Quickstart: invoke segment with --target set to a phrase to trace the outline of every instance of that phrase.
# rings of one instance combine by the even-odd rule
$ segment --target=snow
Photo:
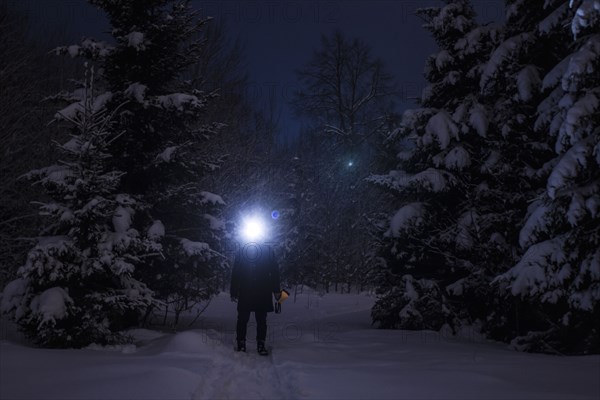
[[[585,206],[592,218],[596,218],[599,215],[600,211],[600,196],[598,195],[592,195],[592,196],[585,200]]]
[[[209,221],[209,223],[210,229],[215,230],[221,230],[225,229],[226,224],[224,220],[220,218],[218,218],[209,214],[204,214],[203,217]]]
[[[58,55],[63,54],[67,54],[72,58],[89,55],[93,58],[101,58],[105,57],[111,53],[114,47],[104,42],[98,42],[93,39],[87,38],[82,40],[81,45],[74,45],[59,47],[53,50]]]
[[[597,60],[600,55],[600,34],[596,34],[588,38],[585,44],[570,58],[569,63],[562,80],[562,86],[565,91],[577,91],[578,89],[579,81],[587,75],[593,76],[596,72],[595,68]]]
[[[578,176],[580,170],[586,167],[587,163],[586,157],[589,151],[587,144],[584,142],[579,142],[569,149],[561,158],[557,165],[553,169],[547,181],[547,191],[549,196],[553,199],[556,197],[556,192],[566,186],[570,180]]]
[[[584,218],[586,214],[585,209],[585,202],[583,196],[577,193],[572,197],[567,214],[567,219],[571,226],[576,226]]]
[[[577,37],[581,31],[591,25],[591,21],[600,19],[600,0],[584,0],[581,4],[577,10],[572,22],[571,29],[574,37]],[[570,0],[570,7],[572,8],[574,4],[572,0]]]
[[[497,164],[498,164],[502,157],[500,153],[492,150],[487,158],[480,168],[480,171],[483,173],[492,171]]]
[[[156,158],[161,160],[164,162],[170,162],[173,160],[175,152],[179,146],[170,146],[166,148],[159,154],[158,154]]]
[[[115,233],[124,233],[128,231],[131,225],[132,219],[132,212],[131,208],[119,205],[115,210],[113,216],[112,220]]]
[[[65,317],[67,314],[67,308],[66,303],[72,303],[72,300],[64,289],[59,287],[54,287],[46,290],[32,299],[30,306],[33,313],[42,315],[42,319],[40,323],[54,322]]]
[[[483,137],[487,137],[487,131],[489,123],[485,109],[481,104],[475,104],[470,111],[469,120],[469,124],[475,129],[479,136]]]
[[[565,143],[575,144],[581,140],[583,128],[581,127],[586,125],[582,120],[590,117],[596,114],[600,106],[600,102],[594,94],[588,93],[577,101],[569,108],[565,119],[559,130],[559,136],[556,145],[556,152],[562,152]]]
[[[71,104],[57,112],[53,117],[57,120],[75,120],[80,119],[85,110],[84,100],[80,98],[80,100]],[[110,92],[106,92],[94,97],[91,108],[90,112],[96,113],[102,110],[109,101],[113,98],[113,94]]]
[[[131,97],[135,99],[136,101],[140,103],[144,103],[145,97],[145,93],[147,89],[147,86],[142,84],[138,82],[135,83],[131,84],[130,84],[124,93],[127,97]]]
[[[462,214],[459,218],[457,222],[457,231],[455,237],[455,241],[458,248],[467,249],[472,249],[474,240],[471,234],[471,231],[479,231],[478,220],[479,222],[479,216],[475,210],[468,210]]]
[[[433,168],[429,168],[416,174],[409,174],[404,171],[392,170],[388,175],[371,175],[366,179],[375,184],[391,188],[398,191],[408,187],[416,187],[427,191],[436,192],[445,191],[449,185],[454,183],[454,177],[447,172]]]
[[[3,291],[0,296],[0,314],[7,313],[14,309],[19,307],[21,303],[22,296],[24,295],[29,283],[27,279],[17,278],[6,285]],[[17,313],[17,321],[19,318],[21,313]]]
[[[450,71],[447,75],[443,80],[444,83],[447,84],[451,86],[456,85],[460,80],[461,75],[460,72],[456,71]]]
[[[563,357],[515,352],[503,344],[483,340],[475,329],[465,329],[460,337],[449,336],[448,332],[387,330],[370,328],[370,309],[375,298],[367,293],[348,295],[334,294],[322,295],[313,291],[305,291],[294,300],[293,296],[284,304],[282,314],[269,314],[268,344],[274,348],[270,357],[258,357],[252,344],[256,326],[250,322],[248,354],[232,352],[235,323],[235,303],[230,302],[228,294],[224,293],[216,297],[193,329],[168,334],[140,329],[130,332],[136,339],[136,346],[104,347],[96,345],[80,350],[53,350],[28,347],[13,340],[1,340],[0,345],[0,399],[140,399],[307,399],[598,399],[599,393],[600,356]],[[5,336],[17,337],[15,333],[7,332]]]
[[[173,93],[173,94],[157,96],[156,100],[157,104],[161,107],[167,109],[173,108],[179,111],[183,111],[185,105],[193,107],[191,108],[201,107],[204,103],[196,96],[183,93]]]
[[[454,170],[461,170],[467,167],[471,164],[471,160],[468,152],[461,146],[457,146],[450,150],[447,154],[444,159],[444,164],[447,169]]]
[[[214,205],[220,204],[218,205],[225,205],[225,203],[221,197],[221,196],[215,194],[210,192],[205,191],[201,191],[200,194],[201,198],[202,198],[199,203],[204,204],[210,203]]]
[[[563,77],[569,66],[571,60],[572,54],[570,54],[553,67],[544,77],[542,83],[542,90],[545,90],[549,88],[554,87],[560,83]]]
[[[163,223],[159,220],[155,220],[148,230],[147,234],[149,238],[156,240],[161,238],[164,237],[165,233],[165,228]]]
[[[55,119],[60,120],[75,120],[78,116],[84,112],[84,107],[83,102],[79,102],[73,103],[59,111],[54,115]]]
[[[551,32],[558,27],[567,15],[569,11],[569,6],[567,3],[563,3],[554,10],[544,19],[538,24],[538,29],[540,33],[547,34]]]
[[[515,56],[519,49],[533,39],[531,33],[521,33],[521,34],[508,38],[497,47],[492,54],[482,73],[480,81],[480,87],[483,91],[486,89],[489,82],[494,80],[494,78],[504,63],[509,61]]]
[[[435,93],[434,87],[431,85],[427,85],[422,89],[421,100],[422,104],[424,104],[430,101],[432,97]]]
[[[517,86],[520,99],[524,102],[527,102],[531,100],[533,96],[533,93],[537,91],[540,85],[541,79],[540,79],[538,71],[536,67],[532,65],[528,65],[521,70],[517,75]]]
[[[557,132],[560,128],[562,121],[560,118],[556,118],[561,114],[556,114],[554,106],[560,101],[564,94],[560,86],[556,86],[548,96],[537,107],[538,117],[534,124],[534,131],[539,132],[544,130],[551,125],[557,126],[553,128],[553,132]]]
[[[524,248],[531,244],[535,243],[540,232],[545,232],[550,222],[549,212],[549,208],[543,204],[537,202],[530,205],[533,210],[528,217],[519,234],[519,243],[522,248]]]
[[[451,117],[447,112],[442,110],[430,118],[425,128],[425,133],[422,138],[423,145],[432,144],[435,137],[441,149],[445,149],[449,145],[451,138],[458,139],[458,133],[459,129],[453,121]]]
[[[559,236],[530,246],[518,264],[505,273],[494,280],[495,281],[508,279],[512,281],[510,285],[511,293],[516,296],[520,295],[535,296],[539,294],[543,294],[548,288],[548,281],[555,275],[546,270],[551,265],[563,265],[566,261],[566,257],[564,253],[564,239]]]
[[[207,243],[203,242],[197,242],[191,241],[188,239],[184,238],[180,241],[185,253],[189,256],[200,255],[204,255],[210,251],[210,247]]]
[[[454,49],[458,51],[462,51],[466,55],[474,54],[481,50],[482,44],[489,40],[495,40],[500,26],[491,23],[484,26],[477,27],[468,32],[465,36],[457,40]]]
[[[78,56],[80,47],[77,45],[71,45],[67,47],[67,51],[70,56],[70,57],[74,58]]]
[[[410,226],[419,225],[422,221],[422,217],[424,213],[424,204],[416,202],[414,203],[410,203],[399,209],[391,219],[389,228],[385,235],[385,236],[400,237],[402,232]]]
[[[139,50],[143,50],[146,48],[144,42],[144,34],[140,32],[135,32],[135,31],[130,33],[126,36],[127,42],[129,47],[132,47],[139,51]]]
[[[454,61],[452,56],[445,50],[443,50],[436,54],[435,63],[436,67],[439,71],[443,69]]]
[[[465,279],[463,278],[451,284],[446,287],[446,291],[451,294],[455,296],[460,296],[463,294],[464,288]]]

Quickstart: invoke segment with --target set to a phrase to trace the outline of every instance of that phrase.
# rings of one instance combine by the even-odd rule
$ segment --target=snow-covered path
[[[242,397],[250,399],[285,399],[290,398],[290,388],[282,382],[271,356],[267,357],[260,356],[252,352],[246,353],[232,352],[232,347],[219,346],[217,352],[222,352],[222,357],[215,358],[203,375],[197,390],[194,394],[193,399],[236,399]]]
[[[600,399],[600,356],[564,357],[519,353],[507,349],[506,345],[486,341],[475,335],[464,334],[462,338],[447,337],[438,333],[376,330],[369,327],[369,310],[374,298],[362,295],[328,295],[323,297],[304,293],[295,304],[290,298],[280,315],[269,314],[268,342],[273,349],[271,357],[261,357],[256,352],[253,340],[255,329],[250,324],[248,338],[248,353],[233,353],[235,306],[225,293],[214,300],[194,329],[172,334],[143,330],[133,332],[139,345],[113,349],[53,350],[35,349],[6,340],[0,342],[0,399],[319,399],[385,399]]]

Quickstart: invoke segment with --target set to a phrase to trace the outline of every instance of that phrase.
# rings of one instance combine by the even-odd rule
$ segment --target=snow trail
[[[233,351],[232,347],[227,347],[225,343],[220,343],[218,352],[224,355],[213,360],[203,375],[200,383],[193,396],[193,400],[210,399],[284,399],[293,398],[290,393],[291,385],[283,383],[272,358],[272,353],[268,356],[259,356],[250,345],[247,353]]]
[[[286,303],[281,314],[269,314],[267,344],[272,352],[269,357],[258,356],[254,339],[257,327],[251,323],[248,327],[248,353],[234,352],[235,305],[225,292],[218,296],[193,328],[176,333],[169,333],[139,329],[130,332],[136,339],[136,346],[94,346],[78,350],[38,349],[17,340],[8,328],[0,327],[0,399],[57,400],[123,400],[275,399],[448,399],[495,400],[512,398],[538,400],[595,400],[599,398],[600,356],[566,357],[521,353],[508,349],[506,344],[487,341],[476,329],[463,331],[456,337],[442,332],[377,330],[370,327],[369,311],[374,299],[368,295],[323,295],[307,291]]]

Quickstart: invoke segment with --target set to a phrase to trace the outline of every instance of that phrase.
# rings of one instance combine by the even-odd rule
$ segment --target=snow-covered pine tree
[[[383,327],[399,327],[417,329],[438,329],[448,322],[455,323],[464,316],[467,286],[476,287],[476,283],[465,281],[481,274],[481,266],[472,262],[471,256],[480,251],[478,233],[484,214],[477,209],[478,199],[487,188],[480,181],[480,160],[487,149],[484,144],[487,133],[489,114],[478,100],[478,84],[482,65],[497,39],[496,26],[478,26],[470,1],[449,1],[444,6],[417,10],[441,49],[427,60],[425,75],[430,84],[424,89],[421,102],[422,108],[405,112],[400,127],[389,136],[388,143],[397,156],[393,170],[386,175],[371,177],[371,181],[388,189],[395,194],[401,207],[396,211],[386,232],[387,252],[383,256],[378,281],[379,298],[372,311],[373,320]]]
[[[552,157],[550,137],[533,129],[537,107],[543,97],[540,77],[550,70],[566,46],[551,29],[544,35],[542,28],[556,23],[556,15],[565,12],[556,2],[540,0],[531,2],[515,1],[506,1],[506,20],[503,27],[501,40],[487,61],[480,78],[481,100],[491,111],[487,140],[490,151],[485,155],[481,170],[486,174],[487,195],[479,200],[480,208],[485,210],[493,224],[488,249],[496,246],[500,251],[492,255],[482,250],[482,261],[487,262],[486,283],[497,274],[505,272],[517,262],[521,254],[518,241],[520,228],[531,199],[536,197],[548,173],[548,162]],[[487,334],[496,339],[511,340],[516,331],[528,329],[529,323],[534,320],[536,311],[527,303],[510,296],[502,285],[493,285],[495,290],[486,305],[484,326]]]
[[[561,57],[552,69],[539,76],[544,96],[537,109],[537,118],[532,125],[535,131],[552,139],[555,155],[545,166],[545,186],[528,210],[527,218],[520,232],[519,241],[525,252],[517,264],[498,278],[517,297],[536,306],[538,316],[528,330],[513,340],[514,347],[524,350],[554,352],[600,352],[600,306],[600,128],[600,5],[599,1],[566,1],[546,1],[544,6],[552,12],[539,25],[540,35],[554,43],[564,43]]]
[[[40,203],[41,214],[46,216],[48,222],[35,247],[30,250],[25,264],[18,271],[18,278],[7,285],[2,295],[1,311],[10,315],[25,333],[40,345],[52,347],[79,347],[94,343],[105,344],[123,342],[126,338],[119,332],[129,326],[155,302],[152,291],[135,277],[135,271],[143,265],[149,257],[156,256],[161,249],[155,238],[133,228],[131,222],[136,212],[147,206],[134,196],[120,191],[118,186],[124,173],[109,167],[109,145],[123,136],[112,124],[114,113],[109,113],[105,106],[106,96],[94,96],[93,91],[93,68],[83,88],[73,94],[79,101],[56,113],[56,119],[64,121],[71,128],[66,142],[55,145],[61,161],[54,165],[29,172],[26,176],[44,189],[48,199]]]
[[[87,58],[97,64],[110,98],[107,102],[107,109],[114,110],[125,102],[116,114],[115,125],[123,133],[122,138],[111,146],[112,161],[116,167],[126,173],[121,182],[121,190],[141,195],[151,206],[146,214],[138,215],[138,223],[152,226],[151,231],[160,236],[164,247],[163,258],[152,260],[144,270],[142,280],[155,289],[160,298],[181,308],[209,298],[218,291],[225,273],[226,261],[220,252],[222,235],[218,221],[220,208],[225,202],[207,187],[207,174],[219,167],[222,158],[211,153],[206,141],[218,131],[218,123],[202,124],[202,117],[206,104],[213,95],[196,89],[202,83],[185,78],[201,55],[202,31],[208,19],[201,19],[186,0],[89,0],[106,13],[110,22],[114,44],[110,45],[86,38],[80,44],[57,49],[58,53]]]

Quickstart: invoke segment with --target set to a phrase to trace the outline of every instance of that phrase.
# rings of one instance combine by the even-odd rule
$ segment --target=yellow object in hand
[[[285,290],[283,290],[278,294],[277,298],[277,302],[281,304],[282,303],[289,297],[289,293]]]

